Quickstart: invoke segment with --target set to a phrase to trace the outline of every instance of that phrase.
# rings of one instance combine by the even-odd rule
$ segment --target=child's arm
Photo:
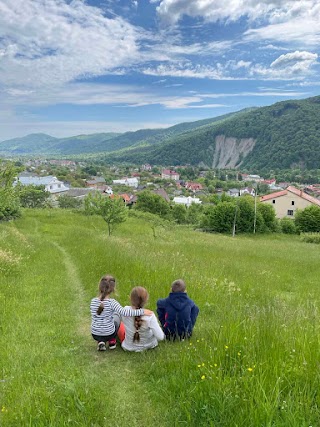
[[[150,322],[149,326],[153,333],[153,334],[158,341],[164,340],[165,336],[157,320],[155,315],[150,318]]]
[[[197,317],[199,313],[199,309],[195,303],[194,303],[193,307],[191,309],[191,320],[192,326],[193,328],[196,322]]]
[[[157,301],[157,312],[160,323],[162,326],[163,327],[165,323],[165,307],[163,301],[165,300],[161,300],[161,299]]]
[[[116,300],[112,299],[111,304],[112,309],[121,316],[126,317],[140,316],[145,315],[149,316],[153,314],[153,312],[147,309],[133,309],[130,307],[122,307]]]

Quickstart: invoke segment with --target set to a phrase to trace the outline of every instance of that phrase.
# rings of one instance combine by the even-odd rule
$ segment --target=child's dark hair
[[[186,288],[185,282],[181,279],[178,279],[174,281],[171,286],[172,292],[185,292]]]
[[[139,286],[132,289],[130,297],[132,306],[137,309],[143,308],[149,297],[147,290],[144,288]],[[139,330],[143,322],[141,316],[135,316],[134,321],[134,325],[136,330],[133,338],[133,342],[138,342],[140,341],[140,337]]]
[[[104,309],[103,301],[107,295],[111,294],[114,291],[115,287],[115,278],[110,275],[106,275],[101,278],[99,285],[99,298],[101,302],[97,310],[97,314],[100,315]]]

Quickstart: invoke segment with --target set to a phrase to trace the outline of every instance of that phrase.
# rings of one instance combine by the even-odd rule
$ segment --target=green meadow
[[[0,225],[0,425],[4,427],[117,426],[121,427],[168,426],[256,427],[261,426],[316,427],[320,425],[320,320],[319,313],[320,291],[320,245],[301,242],[298,236],[271,235],[229,236],[202,233],[181,227],[164,230],[155,239],[149,225],[136,218],[130,218],[109,237],[106,225],[100,217],[86,217],[78,213],[56,210],[24,210],[22,218]],[[138,285],[146,287],[150,293],[149,308],[155,310],[157,299],[167,296],[172,280],[179,278],[185,279],[189,296],[201,307],[192,340],[179,343],[160,343],[158,348],[141,354],[127,354],[118,346],[115,351],[98,352],[90,333],[89,301],[96,295],[100,277],[107,273],[114,275],[117,281],[116,299],[123,305],[129,304],[128,296],[132,287]]]

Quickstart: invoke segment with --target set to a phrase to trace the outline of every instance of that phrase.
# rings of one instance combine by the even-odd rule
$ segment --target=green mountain
[[[203,164],[210,167],[223,168],[234,168],[239,167],[251,169],[286,169],[297,166],[309,169],[320,168],[320,96],[301,100],[293,100],[280,102],[267,107],[258,108],[250,111],[244,111],[225,117],[213,123],[198,127],[191,131],[172,137],[161,144],[151,147],[139,147],[106,156],[106,161],[111,162],[145,163],[171,165],[187,164],[196,165]]]
[[[45,156],[64,156],[81,155],[99,153],[99,158],[101,153],[117,151],[129,148],[142,147],[146,147],[163,143],[172,138],[183,133],[190,131],[202,126],[220,121],[222,117],[228,117],[234,114],[234,112],[224,116],[192,122],[183,123],[164,129],[144,129],[133,132],[127,132],[122,134],[114,133],[102,133],[87,135],[82,135],[66,138],[57,138],[44,134],[33,134],[20,138],[12,139],[0,142],[0,154],[4,155],[23,156],[25,155],[34,156],[40,155]]]
[[[146,129],[120,134],[108,133],[84,135],[61,139],[42,134],[36,134],[1,142],[0,147],[0,154],[17,155],[70,156],[87,157],[108,163],[118,162],[138,164],[145,163],[167,165],[204,165],[215,168],[246,168],[251,170],[272,169],[286,169],[298,166],[309,169],[320,168],[320,96],[301,100],[293,100],[280,102],[267,107],[248,109],[214,118],[187,123],[183,123],[164,129]]]

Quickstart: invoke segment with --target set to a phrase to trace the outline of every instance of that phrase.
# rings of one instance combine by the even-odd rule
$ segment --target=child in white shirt
[[[161,328],[158,323],[156,316],[153,314],[150,316],[137,316],[133,318],[127,317],[123,317],[122,320],[125,326],[125,338],[121,345],[124,350],[138,352],[158,346],[158,341],[164,340],[165,336]],[[146,289],[142,287],[133,288],[130,296],[131,302],[131,307],[127,306],[124,308],[133,310],[142,309],[148,300],[149,295]]]

